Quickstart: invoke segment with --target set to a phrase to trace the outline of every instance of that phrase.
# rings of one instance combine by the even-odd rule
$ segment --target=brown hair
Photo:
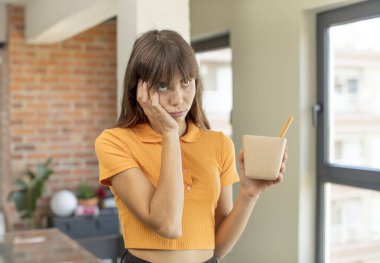
[[[152,86],[162,81],[169,82],[177,73],[181,74],[184,79],[194,78],[196,86],[195,96],[191,107],[186,117],[186,120],[191,120],[200,128],[211,129],[202,107],[202,100],[203,88],[199,73],[199,70],[194,51],[188,43],[176,32],[169,30],[153,30],[147,32],[141,36],[135,41],[127,67],[124,80],[124,89],[120,115],[116,127],[132,127],[140,123],[148,123],[149,121],[143,110],[137,101],[136,97],[138,80],[141,79]]]

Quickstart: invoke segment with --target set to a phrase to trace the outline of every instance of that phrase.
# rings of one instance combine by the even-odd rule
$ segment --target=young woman
[[[116,127],[104,130],[94,143],[99,163],[99,183],[109,186],[114,194],[126,250],[124,262],[163,262],[167,263],[208,262],[217,262],[217,258],[223,258],[233,247],[241,235],[261,192],[267,188],[282,181],[287,157],[285,152],[278,180],[270,181],[250,179],[245,176],[243,153],[239,153],[240,171],[240,185],[238,197],[234,205],[232,198],[232,184],[239,181],[236,169],[234,146],[231,140],[221,132],[212,131],[202,108],[202,85],[194,52],[188,44],[178,33],[168,30],[153,30],[144,34],[136,40],[126,69],[123,100],[120,116]]]

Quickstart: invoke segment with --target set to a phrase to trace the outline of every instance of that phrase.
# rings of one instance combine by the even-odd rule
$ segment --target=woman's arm
[[[221,221],[217,226],[216,231],[216,236],[215,240],[216,244],[215,250],[215,254],[218,259],[222,258],[229,253],[240,237],[245,228],[249,218],[259,196],[258,195],[253,197],[247,196],[241,188],[240,188],[238,196],[233,208]],[[220,198],[218,205],[217,211],[227,203],[227,207],[230,202],[232,205],[232,186],[226,186],[224,190],[222,190]],[[230,188],[231,190],[226,189]]]
[[[167,134],[163,136],[161,167],[159,181],[156,190],[139,168],[133,168],[115,175],[111,179],[112,186],[117,194],[130,211],[146,224],[159,234],[167,238],[179,238],[182,234],[182,215],[184,199],[183,181],[179,138],[178,134]]]
[[[239,155],[240,169],[240,186],[238,196],[232,209],[231,210],[232,198],[232,186],[226,186],[222,188],[216,211],[216,230],[215,239],[216,241],[215,254],[218,259],[222,258],[229,253],[240,237],[245,228],[249,218],[258,199],[261,192],[273,185],[280,183],[283,179],[283,175],[287,169],[285,165],[287,158],[287,152],[285,151],[278,177],[276,180],[260,180],[247,178],[245,175],[244,160],[243,152],[241,150]]]

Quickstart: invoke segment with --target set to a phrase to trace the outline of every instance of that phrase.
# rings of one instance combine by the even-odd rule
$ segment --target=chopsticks
[[[289,116],[286,122],[282,128],[280,133],[279,136],[281,138],[283,138],[285,135],[292,122],[294,118],[293,116]]]

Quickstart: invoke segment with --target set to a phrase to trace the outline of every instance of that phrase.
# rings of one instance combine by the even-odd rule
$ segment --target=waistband
[[[127,250],[126,249],[121,258],[121,263],[152,263],[148,261],[147,261],[133,255]],[[203,263],[218,263],[217,259],[215,255],[212,255],[214,256],[205,262]]]

